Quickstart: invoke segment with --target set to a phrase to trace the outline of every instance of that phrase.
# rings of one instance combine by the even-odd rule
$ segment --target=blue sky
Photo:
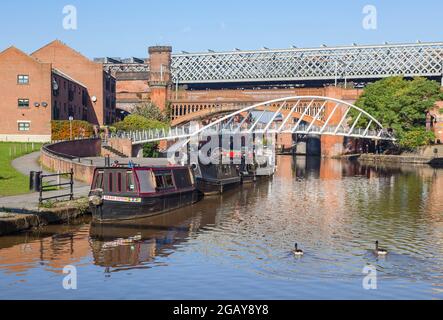
[[[148,45],[172,44],[175,53],[181,51],[198,52],[210,49],[226,51],[234,48],[249,49],[259,49],[265,46],[271,48],[287,48],[293,45],[300,47],[316,47],[322,44],[332,45],[347,45],[355,42],[361,44],[375,44],[387,42],[443,41],[443,0],[404,1],[394,0],[319,0],[315,1],[277,0],[270,1],[230,0],[219,1],[205,0],[164,1],[136,0],[117,1],[111,0],[83,0],[13,1],[5,0],[0,5],[0,25],[2,32],[0,39],[0,51],[12,44],[29,53],[55,39],[59,39],[91,58],[104,56],[125,57],[146,57]],[[64,6],[73,4],[78,10],[78,30],[65,30],[62,23],[64,16],[62,12]],[[377,8],[378,18],[377,30],[366,30],[361,26],[364,16],[362,12],[364,5],[373,5]]]

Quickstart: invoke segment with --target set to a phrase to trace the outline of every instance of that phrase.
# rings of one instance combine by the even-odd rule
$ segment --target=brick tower
[[[171,59],[172,47],[168,46],[154,46],[149,48],[150,66],[149,81],[149,85],[151,89],[151,100],[156,106],[162,110],[164,110],[166,106],[167,100],[167,96],[168,88],[171,82]]]

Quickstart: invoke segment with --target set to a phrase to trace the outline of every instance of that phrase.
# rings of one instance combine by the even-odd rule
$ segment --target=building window
[[[27,75],[18,75],[17,78],[17,83],[21,85],[29,84],[29,76]]]
[[[53,114],[53,118],[54,120],[58,120],[60,116],[60,113],[59,108],[57,102],[58,101],[54,101]]]
[[[18,107],[21,108],[29,108],[29,99],[18,99]]]
[[[29,131],[30,129],[30,124],[32,123],[28,122],[18,122],[18,130],[21,131]]]

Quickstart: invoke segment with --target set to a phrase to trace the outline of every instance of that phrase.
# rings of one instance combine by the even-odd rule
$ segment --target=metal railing
[[[38,183],[39,198],[39,202],[41,205],[44,201],[62,198],[69,197],[69,201],[74,199],[74,188],[73,190],[74,182],[74,172],[72,168],[69,172],[65,173],[49,174],[44,174],[41,172],[38,173],[39,185]],[[47,197],[43,197],[44,192],[53,192],[59,190],[60,187],[64,187],[69,185],[69,193],[52,196]],[[58,183],[54,184],[44,184],[44,178],[57,177]],[[68,182],[60,182],[60,178],[64,177],[68,176],[69,178]]]

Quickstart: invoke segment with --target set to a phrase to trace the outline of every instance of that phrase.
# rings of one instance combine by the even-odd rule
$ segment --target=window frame
[[[28,74],[18,74],[17,77],[17,84],[20,85],[29,85],[30,81],[30,78]],[[26,78],[26,82],[25,80]]]
[[[29,132],[31,129],[31,122],[29,121],[17,121],[17,128],[19,132]],[[23,126],[24,130],[21,129],[21,125],[25,125]]]
[[[18,98],[17,101],[17,107],[20,109],[26,109],[30,108],[30,99],[26,98]],[[20,106],[21,102],[26,102],[27,100],[27,105],[21,105]]]

